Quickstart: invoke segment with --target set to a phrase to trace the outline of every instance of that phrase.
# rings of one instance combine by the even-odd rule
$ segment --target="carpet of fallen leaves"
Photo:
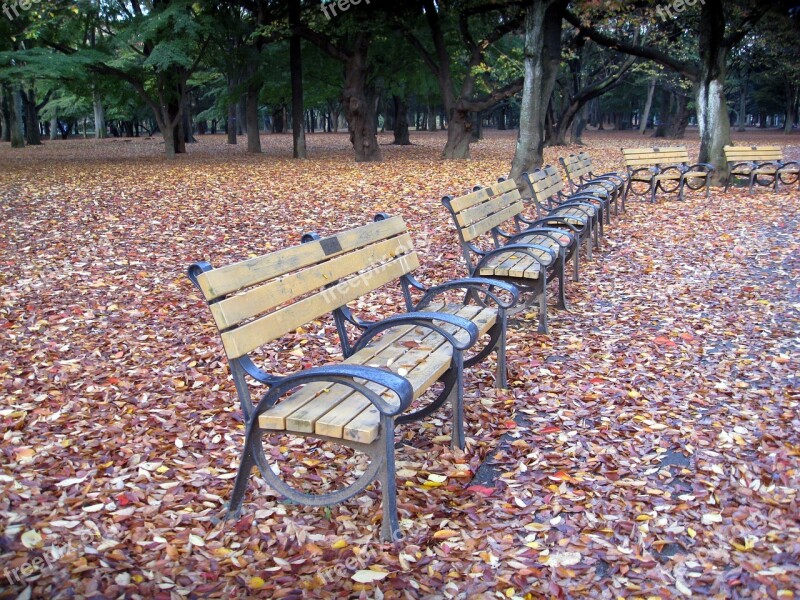
[[[608,231],[601,250],[567,291],[572,312],[552,311],[550,335],[536,335],[535,319],[516,322],[509,333],[510,390],[493,389],[491,360],[467,374],[468,444],[466,453],[449,450],[447,415],[401,429],[397,454],[399,502],[405,540],[394,545],[378,543],[380,496],[376,488],[330,510],[285,504],[253,476],[241,521],[221,521],[244,438],[234,390],[208,309],[183,274],[188,263],[201,258],[220,264],[294,244],[305,231],[329,233],[368,222],[377,210],[405,216],[424,261],[419,278],[431,284],[465,274],[456,241],[439,198],[505,174],[513,152],[514,134],[489,133],[466,162],[441,161],[442,134],[416,134],[413,147],[384,146],[384,164],[354,164],[346,135],[310,135],[310,162],[291,161],[289,136],[264,136],[265,154],[251,157],[217,137],[203,137],[186,155],[165,163],[158,140],[67,141],[16,151],[0,146],[0,387],[3,399],[0,409],[0,598],[25,598],[388,597],[794,598],[800,596],[800,296],[799,189],[748,194],[741,189],[650,204],[635,200]],[[337,359],[332,327],[322,323],[323,337],[300,329],[269,358],[289,371]],[[329,450],[281,439],[269,459],[313,481],[347,467]],[[620,146],[653,143],[639,136],[599,132],[588,135],[588,148],[600,171],[621,169]],[[746,132],[739,141],[786,144],[788,155],[800,159],[798,138]],[[372,312],[393,312],[392,302],[375,303]],[[554,160],[569,149],[547,149],[548,162]]]

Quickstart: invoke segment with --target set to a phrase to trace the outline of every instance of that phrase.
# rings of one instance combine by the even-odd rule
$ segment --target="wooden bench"
[[[599,236],[604,230],[604,213],[607,214],[610,198],[585,192],[572,195],[564,195],[564,183],[555,167],[549,165],[530,173],[524,172],[522,176],[528,187],[539,218],[559,216],[568,219],[570,224],[581,229],[579,242],[586,242],[587,259],[592,260],[592,237],[595,246],[599,246]]]
[[[329,237],[305,236],[306,243],[217,269],[202,261],[189,267],[189,276],[208,303],[222,339],[246,424],[245,444],[229,507],[230,515],[239,516],[253,465],[273,489],[291,500],[311,506],[331,505],[352,497],[378,478],[383,496],[382,538],[388,540],[398,533],[394,460],[394,425],[425,417],[448,401],[452,410],[452,446],[464,448],[463,403],[463,369],[497,350],[498,360],[498,385],[505,385],[505,342],[506,310],[518,302],[520,293],[511,284],[477,280],[457,280],[423,291],[421,299],[414,305],[409,287],[422,287],[409,276],[420,263],[402,218],[382,218],[377,222]],[[267,461],[262,445],[265,434],[305,436],[354,448],[370,457],[370,464],[352,483],[330,493],[308,493],[289,483],[293,472],[274,473]],[[345,360],[338,364],[308,368],[289,375],[271,374],[258,366],[255,351],[328,314],[332,314]],[[356,318],[345,305],[398,280],[410,310],[374,323]],[[467,290],[479,295],[483,305],[440,302],[441,295],[452,289]],[[417,400],[437,383],[432,402],[419,406]],[[251,384],[261,384],[260,399],[255,405],[251,399]],[[475,343],[484,336],[490,338],[481,349]],[[474,346],[479,350],[467,359],[464,353]],[[496,292],[510,296],[505,301]]]
[[[591,157],[585,151],[578,154],[571,154],[567,157],[560,157],[559,160],[566,173],[571,192],[575,193],[583,189],[590,190],[600,188],[613,195],[614,205],[614,214],[619,215],[620,201],[623,213],[625,209],[626,179],[624,175],[614,172],[599,174],[593,172]]]
[[[626,194],[632,191],[635,195],[644,196],[650,194],[651,202],[655,202],[655,196],[659,188],[666,193],[678,192],[680,201],[684,199],[684,188],[688,187],[692,190],[706,189],[707,199],[710,192],[708,181],[709,176],[715,169],[713,165],[706,163],[690,164],[686,147],[642,148],[622,148],[628,175]],[[640,187],[634,187],[634,184],[644,184]]]
[[[782,148],[778,146],[725,146],[724,151],[730,174],[725,187],[726,192],[734,178],[743,178],[748,180],[750,193],[752,193],[754,185],[773,186],[773,190],[777,191],[779,182],[785,185],[791,185],[798,182],[800,178],[800,168],[797,162],[791,161],[784,161]]]
[[[476,187],[475,191],[459,197],[445,196],[442,201],[449,211],[457,230],[465,262],[470,275],[510,282],[530,294],[526,307],[538,300],[539,332],[546,333],[548,329],[546,298],[547,283],[557,279],[559,283],[558,307],[566,308],[564,272],[564,264],[577,250],[577,241],[570,231],[527,220],[523,217],[524,203],[514,180],[507,180],[486,188]],[[567,226],[570,230],[575,231],[575,227]]]

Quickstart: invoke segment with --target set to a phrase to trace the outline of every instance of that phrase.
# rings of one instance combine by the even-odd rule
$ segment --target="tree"
[[[652,60],[682,75],[693,82],[698,124],[701,138],[700,161],[712,163],[715,167],[713,181],[717,183],[728,178],[728,169],[723,150],[724,146],[730,144],[730,123],[725,95],[726,76],[729,56],[732,50],[768,11],[786,11],[791,2],[780,1],[769,3],[750,0],[727,2],[720,0],[704,0],[698,19],[694,20],[694,35],[697,39],[697,48],[692,57],[684,58],[677,56],[666,47],[640,44],[624,39],[624,29],[617,29],[607,33],[596,26],[589,24],[590,10],[585,10],[582,18],[578,14],[567,11],[566,19],[583,34],[599,44],[626,53]],[[682,23],[691,22],[687,13],[681,16]],[[678,27],[673,20],[668,26]]]

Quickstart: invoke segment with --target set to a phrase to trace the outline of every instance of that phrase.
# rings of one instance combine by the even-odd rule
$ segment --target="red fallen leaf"
[[[682,333],[678,336],[682,339],[689,342],[694,340],[694,337],[690,334],[686,333]]]
[[[589,383],[597,384],[604,383],[605,380],[603,378],[599,377],[594,377],[589,380],[591,382]]]
[[[675,342],[674,342],[668,338],[662,336],[658,336],[660,337],[657,337],[653,340],[655,344],[671,347],[676,346]]]
[[[250,514],[242,517],[236,524],[234,528],[237,532],[242,533],[248,531],[250,528],[254,519],[254,514]]]
[[[556,426],[548,426],[538,431],[541,434],[545,434],[559,432],[560,428]]]
[[[496,490],[495,488],[478,485],[473,485],[466,488],[468,492],[469,491],[477,493],[486,497],[491,496]]]
[[[129,505],[130,501],[125,493],[121,493],[116,496],[115,500],[118,505],[123,507]]]
[[[119,384],[119,379],[115,377],[110,377],[107,379],[107,383],[111,385],[116,385],[118,382]]]
[[[507,428],[512,429],[517,427],[519,425],[514,421],[509,419],[504,422],[504,426]]]
[[[411,349],[417,348],[420,344],[419,342],[412,340],[409,340],[401,342],[401,345]]]
[[[558,472],[551,476],[550,475],[550,479],[556,480],[559,481],[573,481],[573,479],[569,474],[564,471],[558,471]]]

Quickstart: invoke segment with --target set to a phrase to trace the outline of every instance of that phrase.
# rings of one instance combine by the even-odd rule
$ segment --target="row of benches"
[[[274,491],[293,501],[314,507],[335,504],[354,496],[376,479],[381,483],[383,518],[380,534],[384,540],[399,539],[394,460],[395,426],[424,418],[448,403],[451,412],[451,445],[464,449],[464,370],[496,353],[496,387],[506,387],[506,331],[509,314],[526,297],[526,306],[538,305],[539,332],[547,332],[547,283],[558,283],[557,306],[566,308],[566,266],[572,262],[574,281],[579,277],[579,258],[582,248],[589,260],[612,216],[622,212],[636,172],[594,174],[589,156],[583,153],[562,160],[568,178],[566,186],[556,169],[550,166],[523,175],[521,184],[530,194],[530,205],[523,199],[516,181],[506,180],[443,200],[456,226],[469,275],[428,289],[412,276],[420,261],[403,218],[379,213],[373,223],[324,238],[306,233],[300,245],[216,269],[204,261],[191,265],[188,275],[208,303],[222,339],[246,425],[245,442],[229,508],[230,514],[238,517],[254,465]],[[305,436],[350,447],[369,456],[369,466],[356,472],[355,479],[343,488],[310,493],[288,483],[294,471],[270,466],[263,449],[265,434]],[[337,331],[343,360],[337,364],[309,368],[287,375],[269,373],[256,364],[259,349],[329,314]],[[399,283],[405,310],[379,321],[364,320],[347,306],[393,282]],[[251,397],[250,381],[266,386],[258,401]],[[679,185],[691,180],[691,169],[680,171]]]

